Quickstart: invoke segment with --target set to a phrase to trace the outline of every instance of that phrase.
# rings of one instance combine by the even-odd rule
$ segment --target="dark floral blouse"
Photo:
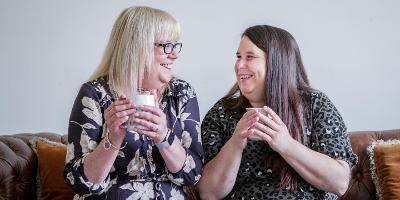
[[[224,199],[244,199],[248,200],[255,199],[337,199],[336,195],[322,191],[312,186],[302,179],[299,180],[297,193],[290,193],[290,187],[282,190],[277,190],[280,179],[277,173],[273,171],[265,161],[267,143],[261,141],[249,140],[244,151],[236,181],[232,190]],[[353,152],[349,140],[348,133],[342,118],[333,104],[324,93],[315,90],[303,94],[306,100],[305,113],[305,132],[306,146],[313,150],[324,154],[336,159],[345,160],[351,168],[357,161],[357,157]],[[223,105],[223,100],[219,100],[207,113],[201,125],[202,131],[203,145],[205,153],[205,163],[215,157],[234,132],[237,122],[240,120],[228,115]]]
[[[77,96],[71,113],[68,132],[68,140],[66,162],[64,173],[65,180],[77,194],[74,199],[186,199],[186,187],[196,184],[201,177],[203,162],[203,152],[200,133],[199,110],[196,94],[191,86],[185,81],[178,79],[172,79],[162,97],[160,106],[166,115],[168,126],[172,131],[168,139],[171,143],[175,137],[181,142],[186,151],[186,158],[182,169],[176,173],[169,172],[154,142],[145,136],[128,132],[124,140],[127,144],[125,148],[120,150],[108,176],[103,182],[96,184],[90,182],[84,173],[83,164],[86,156],[97,147],[105,135],[104,124],[105,126],[104,113],[107,107],[116,99],[116,95],[110,91],[106,77],[102,77],[94,81],[83,84]]]

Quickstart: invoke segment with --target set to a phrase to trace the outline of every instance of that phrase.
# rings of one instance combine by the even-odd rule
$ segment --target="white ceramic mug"
[[[255,111],[267,116],[270,119],[272,119],[272,116],[266,113],[266,111],[262,108],[246,108],[247,111],[254,110],[255,110]],[[249,137],[249,139],[254,140],[263,140],[262,138],[256,135],[253,135]]]
[[[154,95],[151,95],[149,91],[143,90],[139,90],[137,93],[130,98],[136,106],[144,105],[151,106],[155,106],[155,99]],[[134,119],[135,119],[134,115],[131,115],[128,120],[127,123],[127,131],[134,132],[133,129],[136,128],[147,130],[149,130],[147,128],[141,125],[134,123]],[[136,108],[137,113],[138,112],[141,112],[140,108]]]
[[[272,119],[272,116],[266,113],[266,111],[262,108],[246,108],[247,111],[254,110],[255,110],[255,111],[267,116],[269,119]]]

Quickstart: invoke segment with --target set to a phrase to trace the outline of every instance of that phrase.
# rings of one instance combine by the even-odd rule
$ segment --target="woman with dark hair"
[[[235,69],[237,82],[228,94],[220,100],[209,110],[202,123],[202,135],[205,154],[205,165],[202,177],[197,186],[202,199],[335,199],[343,194],[347,189],[350,177],[350,169],[357,161],[357,157],[352,151],[347,131],[342,118],[333,104],[325,94],[317,90],[311,88],[302,62],[299,49],[295,40],[288,32],[282,29],[266,25],[258,25],[246,29],[242,36],[239,47],[236,54],[237,58]]]

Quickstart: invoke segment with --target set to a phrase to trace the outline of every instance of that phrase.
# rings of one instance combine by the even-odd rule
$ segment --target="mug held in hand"
[[[136,106],[144,105],[151,106],[155,106],[155,99],[154,95],[148,94],[136,94],[131,97],[132,100]],[[127,131],[132,132],[134,132],[133,128],[137,128],[145,130],[149,130],[148,128],[138,124],[134,123],[134,118],[136,118],[132,115],[131,115],[128,120],[127,125]],[[136,108],[137,113],[138,112],[143,112],[139,109],[141,108]]]
[[[267,113],[266,112],[263,108],[246,108],[247,111],[253,110],[257,110],[255,111],[258,112],[262,114],[267,116],[268,118],[272,120],[272,116]],[[249,137],[249,139],[254,140],[263,140],[262,138],[256,135],[253,135]]]

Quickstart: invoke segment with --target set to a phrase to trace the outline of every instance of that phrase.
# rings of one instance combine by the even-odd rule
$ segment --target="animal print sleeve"
[[[333,158],[346,161],[349,165],[351,167],[356,164],[357,160],[357,156],[353,153],[351,145],[349,140],[349,136],[344,122],[339,112],[334,105],[327,96],[323,93],[318,91],[312,93],[312,102],[313,116],[312,120],[313,131],[316,136],[317,140],[316,142],[318,146],[317,148],[319,152],[323,153]]]
[[[208,111],[202,122],[201,129],[204,150],[205,156],[205,163],[206,163],[216,156],[225,143],[226,138],[224,136],[224,126],[221,121],[222,117],[220,117],[225,115],[224,110],[222,106],[222,102],[219,101]]]

